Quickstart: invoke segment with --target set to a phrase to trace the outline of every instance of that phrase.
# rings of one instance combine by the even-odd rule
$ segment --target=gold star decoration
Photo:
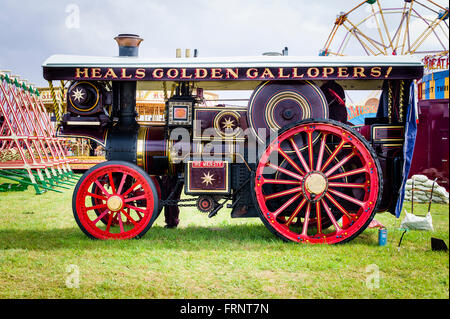
[[[73,96],[72,94],[73,99],[79,102],[83,97],[85,93],[83,93],[81,89],[76,89],[75,91],[74,89]]]
[[[204,173],[203,176],[202,178],[201,176],[202,182],[203,183],[207,184],[206,185],[207,187],[210,183],[212,185],[214,180],[216,180],[212,177],[215,176],[208,171],[208,173]]]
[[[229,117],[230,118],[226,118],[223,124],[223,128],[226,129],[233,129],[234,125],[235,127],[234,121],[233,119]]]

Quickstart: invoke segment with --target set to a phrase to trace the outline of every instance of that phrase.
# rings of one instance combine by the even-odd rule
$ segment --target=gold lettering
[[[268,75],[268,77],[273,79],[274,78],[275,78],[273,74],[270,70],[269,68],[265,68],[263,72],[260,77],[261,78],[266,78]]]
[[[126,68],[122,68],[121,71],[121,78],[125,79],[129,79],[133,76],[130,75],[127,75],[126,72],[127,71]]]
[[[390,74],[392,70],[392,69],[391,65],[387,70],[385,76],[386,79]]]
[[[181,73],[181,78],[185,79],[189,79],[192,78],[192,74],[188,76],[186,74],[186,69],[184,68],[182,68]]]
[[[109,77],[113,78],[117,78],[117,76],[112,68],[108,68],[108,70],[104,76],[104,78],[108,78]]]
[[[258,70],[255,68],[252,68],[248,69],[246,73],[246,77],[250,79],[256,79],[254,78],[258,77]]]
[[[206,78],[208,73],[206,69],[202,68],[198,68],[196,69],[195,70],[195,78],[197,79],[201,79]]]
[[[211,69],[211,78],[214,79],[219,79],[223,77],[223,74],[221,74],[222,69],[218,69],[215,68]]]
[[[234,79],[238,79],[238,68],[234,69],[235,70],[228,68],[226,70],[226,78],[228,79],[230,78],[230,74]]]
[[[153,78],[159,79],[163,78],[164,73],[163,70],[164,69],[157,68],[156,70],[155,68],[152,74]]]
[[[282,74],[284,73],[284,68],[279,68],[278,73],[278,78],[289,78],[290,76],[290,74],[286,75]]]
[[[334,68],[328,67],[324,67],[323,70],[323,77],[326,78],[330,75],[334,73]]]
[[[348,68],[346,67],[339,67],[338,70],[338,77],[343,78],[341,77],[346,78],[350,75],[346,72],[348,72]]]
[[[303,78],[304,76],[304,74],[303,73],[299,75],[298,74],[298,68],[294,68],[292,69],[293,71],[293,76],[291,77],[296,78]]]
[[[145,77],[145,69],[141,68],[137,69],[136,72],[135,77],[139,79],[141,79]]]
[[[371,69],[371,76],[374,77],[380,77],[381,75],[381,67],[374,67],[372,68]]]
[[[76,76],[74,77],[78,78],[82,78],[81,77],[86,78],[90,77],[88,75],[88,68],[84,68],[82,72],[80,69],[81,68],[76,68]]]
[[[91,78],[98,79],[102,77],[100,71],[102,70],[99,68],[92,68],[91,71]]]
[[[172,79],[178,77],[179,73],[178,69],[172,69],[174,68],[170,69],[167,71],[167,75],[169,79],[170,78]]]
[[[319,69],[314,67],[315,68],[309,68],[307,69],[307,73],[308,77],[314,78],[318,76],[320,72],[320,70]]]
[[[360,77],[362,78],[367,76],[364,74],[365,68],[363,67],[354,67],[354,70],[353,77]]]

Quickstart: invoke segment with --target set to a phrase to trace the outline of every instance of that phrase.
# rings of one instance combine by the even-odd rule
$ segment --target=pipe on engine
[[[117,123],[108,130],[106,138],[106,160],[120,160],[136,164],[142,168],[151,175],[161,175],[169,173],[171,166],[169,158],[168,144],[165,133],[165,127],[161,126],[140,126],[136,120],[137,115],[136,106],[136,93],[137,81],[116,81],[112,83],[113,87],[113,112],[118,118]],[[138,56],[138,51],[139,45],[143,40],[138,35],[130,34],[119,34],[115,39],[119,45],[119,57],[131,57]]]

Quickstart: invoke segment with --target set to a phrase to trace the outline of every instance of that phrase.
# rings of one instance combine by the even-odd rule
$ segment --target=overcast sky
[[[189,1],[175,0],[122,1],[116,0],[106,1],[92,0],[64,1],[0,0],[0,69],[8,69],[38,85],[47,85],[42,76],[41,64],[51,54],[65,54],[111,56],[119,54],[113,37],[120,33],[137,33],[144,39],[140,51],[140,56],[153,57],[174,57],[176,48],[198,48],[200,56],[207,57],[217,56],[258,55],[268,51],[281,51],[285,46],[289,47],[289,55],[316,55],[323,46],[339,12],[349,10],[361,0],[334,1],[330,0],[252,0],[247,1],[227,0],[193,0]],[[386,3],[404,3],[400,0],[385,0]],[[79,26],[75,16],[79,9]],[[449,3],[441,0],[440,3]]]

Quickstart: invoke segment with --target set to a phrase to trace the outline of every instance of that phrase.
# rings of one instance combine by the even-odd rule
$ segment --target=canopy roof
[[[332,56],[248,56],[226,57],[192,58],[169,58],[119,57],[82,56],[70,55],[51,55],[43,64],[43,68],[58,67],[86,67],[125,68],[231,68],[262,67],[322,67],[327,66],[331,67],[360,66],[366,67],[371,66],[390,66],[419,67],[423,66],[422,62],[418,59],[412,56],[344,56],[340,57]]]
[[[421,61],[411,56],[346,57],[324,56],[266,56],[191,58],[174,58],[168,59],[132,57],[106,57],[59,55],[55,55],[48,58],[43,65],[44,78],[48,80],[119,80],[157,82],[167,81],[214,82],[214,86],[230,86],[230,82],[280,80],[372,80],[397,79],[417,79],[423,76],[423,65]]]

